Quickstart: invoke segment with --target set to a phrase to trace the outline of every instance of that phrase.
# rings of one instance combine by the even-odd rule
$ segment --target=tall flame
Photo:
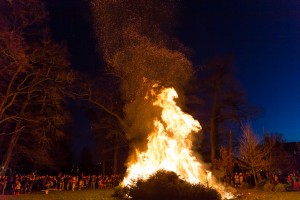
[[[152,174],[161,169],[174,172],[179,175],[181,179],[185,180],[191,183],[199,183],[206,184],[215,188],[224,196],[223,187],[214,181],[211,176],[211,172],[205,169],[203,164],[194,156],[191,149],[192,147],[192,140],[188,137],[191,133],[195,133],[201,130],[201,124],[190,115],[184,112],[176,105],[175,98],[179,98],[176,92],[173,88],[167,88],[162,90],[160,94],[157,95],[157,99],[152,105],[162,107],[162,111],[160,119],[154,119],[154,130],[148,136],[147,150],[143,153],[136,149],[135,151],[136,155],[136,160],[131,160],[128,162],[127,175],[123,181],[124,186],[130,185],[131,181],[139,178],[146,179]],[[152,90],[151,95],[155,94]]]

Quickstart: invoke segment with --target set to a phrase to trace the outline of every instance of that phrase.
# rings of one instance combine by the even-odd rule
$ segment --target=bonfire
[[[133,159],[128,161],[127,166],[127,172],[121,186],[130,186],[134,180],[142,179],[145,180],[152,174],[159,170],[163,170],[175,172],[182,179],[190,183],[197,184],[199,183],[215,189],[221,194],[223,198],[230,198],[231,195],[225,191],[224,187],[215,180],[210,171],[205,168],[205,164],[200,159],[192,150],[192,142],[191,135],[200,131],[201,127],[200,123],[187,113],[184,113],[174,100],[179,97],[174,88],[165,88],[160,90],[158,94],[155,91],[157,84],[150,93],[154,100],[153,105],[161,108],[161,116],[157,116],[157,118],[153,120],[154,129],[147,137],[147,150],[142,152],[135,148],[135,156],[132,156]],[[149,99],[148,95],[144,98]]]

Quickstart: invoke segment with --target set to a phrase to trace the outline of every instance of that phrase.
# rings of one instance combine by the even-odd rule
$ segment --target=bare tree
[[[105,174],[105,163],[113,161],[113,173],[119,173],[119,161],[125,162],[125,157],[121,154],[128,151],[128,141],[125,134],[129,129],[127,122],[124,120],[123,105],[123,101],[120,95],[119,87],[117,83],[116,78],[106,74],[102,74],[101,76],[93,77],[88,75],[83,77],[81,80],[81,84],[77,84],[78,88],[76,94],[80,99],[79,107],[84,113],[90,124],[93,141],[91,147],[100,160],[98,160],[102,166],[102,173]]]
[[[5,138],[10,141],[2,147],[5,153],[2,162],[2,167],[7,168],[10,164],[12,159],[25,158],[29,163],[47,165],[51,166],[52,160],[50,156],[53,140],[57,140],[64,136],[63,128],[69,116],[67,112],[63,112],[65,103],[65,96],[69,90],[75,75],[71,72],[67,49],[61,45],[54,43],[51,39],[51,34],[47,25],[47,12],[45,11],[44,2],[36,0],[5,1],[0,0],[0,64],[1,62],[0,75],[1,80],[0,87],[0,136]]]
[[[227,138],[230,131],[236,137],[240,132],[241,122],[246,121],[254,117],[258,113],[258,109],[250,105],[246,98],[245,92],[236,77],[231,57],[228,56],[223,58],[219,58],[212,60],[197,70],[197,77],[194,78],[190,85],[188,92],[188,102],[190,106],[193,106],[196,115],[198,115],[203,128],[203,132],[209,134],[209,140],[207,140],[207,144],[209,144],[210,154],[210,160],[213,164],[219,155],[217,150],[222,146],[229,146]]]
[[[254,134],[252,129],[250,125],[248,124],[244,126],[242,130],[243,130],[242,136],[240,139],[240,143],[239,152],[242,160],[247,166],[245,167],[249,167],[254,176],[255,184],[257,184],[257,174],[260,170],[264,170],[267,169],[268,165],[267,156],[270,154],[269,149],[265,148],[260,143],[258,136]]]
[[[232,172],[233,166],[233,158],[231,153],[232,153],[229,148],[224,148],[226,147],[221,146],[220,151],[219,149],[220,157],[214,161],[216,162],[214,163],[217,169],[220,170],[221,174],[221,178],[222,177],[227,173]]]

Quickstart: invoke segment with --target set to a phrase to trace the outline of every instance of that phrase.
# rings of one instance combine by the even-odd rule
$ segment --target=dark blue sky
[[[260,118],[252,122],[255,132],[261,134],[263,130],[278,133],[282,133],[287,141],[300,141],[300,22],[300,0],[184,0],[178,19],[181,20],[178,31],[180,40],[187,46],[193,49],[193,56],[192,60],[195,65],[202,64],[215,57],[227,55],[233,55],[235,59],[235,65],[238,70],[238,77],[243,87],[246,91],[250,102],[260,107],[264,110]],[[99,68],[99,59],[95,51],[95,41],[90,37],[91,27],[90,22],[91,14],[88,10],[88,1],[82,0],[50,0],[48,5],[53,25],[55,37],[61,40],[67,39],[71,52],[74,67],[84,71],[88,66],[92,72]]]
[[[233,0],[228,1],[216,0],[190,0],[185,2],[185,8],[182,14],[183,20],[180,26],[180,38],[185,45],[193,48],[193,60],[194,64],[200,64],[211,58],[230,54],[235,57],[235,61],[234,65],[238,68],[238,77],[244,89],[246,90],[249,101],[263,109],[262,115],[252,123],[255,132],[261,134],[263,130],[275,133],[282,133],[287,141],[300,141],[300,25],[300,1],[296,0]]]

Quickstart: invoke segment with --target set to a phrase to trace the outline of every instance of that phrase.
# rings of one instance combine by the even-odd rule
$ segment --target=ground
[[[109,189],[97,190],[88,189],[88,190],[77,191],[73,192],[69,191],[61,191],[63,192],[55,191],[50,191],[48,195],[42,192],[30,194],[22,194],[18,196],[8,195],[0,195],[0,200],[42,200],[40,199],[47,200],[118,200],[112,197],[113,189]],[[242,189],[237,192],[241,195],[235,198],[241,200],[300,200],[300,191],[282,192],[265,192],[261,190],[249,189]]]
[[[235,199],[248,200],[300,200],[300,191],[279,192],[269,192],[261,190],[251,189],[239,189],[238,194],[240,195]]]
[[[38,192],[30,194],[21,194],[17,196],[13,195],[0,195],[0,200],[116,200],[116,198],[113,198],[112,195],[114,191],[113,189],[101,189],[103,190],[95,189],[86,189],[88,190],[83,190],[79,191],[77,190],[73,192],[71,191],[49,191],[49,194],[46,195],[44,192]]]

